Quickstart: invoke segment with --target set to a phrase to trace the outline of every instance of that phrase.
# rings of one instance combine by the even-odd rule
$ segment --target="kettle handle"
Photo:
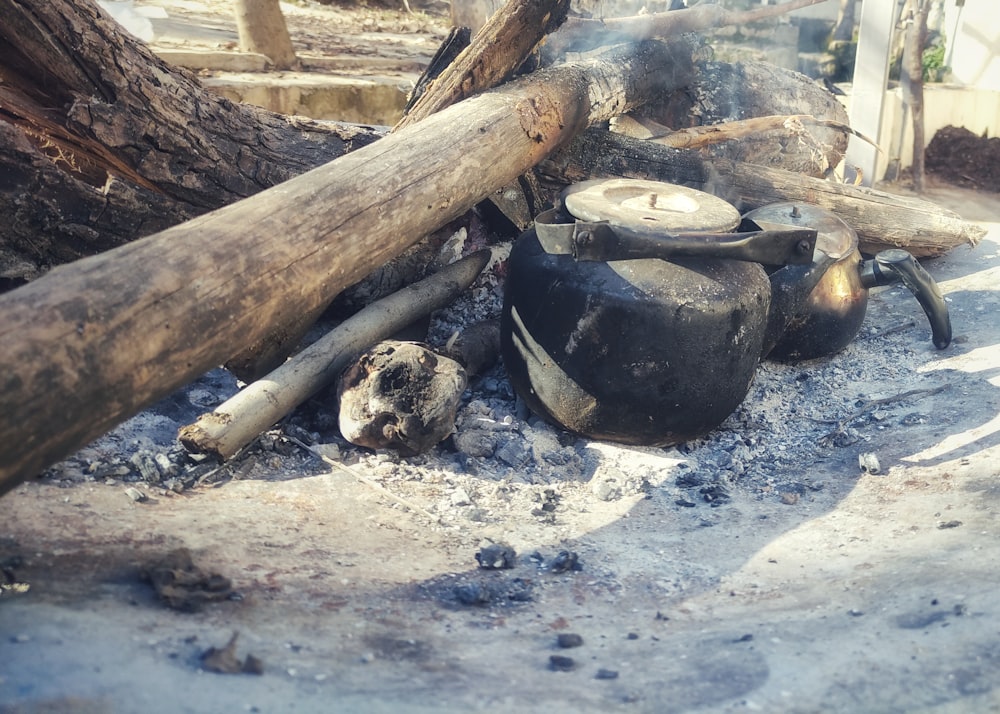
[[[873,260],[866,261],[862,268],[861,279],[865,288],[887,285],[901,281],[917,299],[928,318],[932,331],[932,340],[937,349],[945,349],[952,341],[952,329],[948,308],[935,281],[908,251],[897,249],[888,249],[878,253]]]

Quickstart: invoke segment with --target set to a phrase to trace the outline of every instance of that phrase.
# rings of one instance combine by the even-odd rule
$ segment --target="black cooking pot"
[[[742,222],[734,207],[708,194],[656,182],[619,179],[574,185],[563,195],[563,207],[536,220],[535,227],[520,238],[511,252],[501,328],[502,356],[513,386],[534,412],[581,435],[633,444],[670,445],[702,436],[723,421],[743,401],[770,335],[777,335],[827,266],[812,264],[816,232],[810,229],[761,231],[755,224],[743,226],[754,230],[732,233]],[[772,310],[772,281],[758,259],[771,263],[798,263],[773,272],[787,282]]]

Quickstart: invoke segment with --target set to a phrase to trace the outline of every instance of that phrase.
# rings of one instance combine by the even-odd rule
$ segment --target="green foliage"
[[[923,78],[925,82],[941,82],[950,68],[944,64],[945,52],[945,44],[942,37],[940,42],[930,47],[925,48],[922,57]]]

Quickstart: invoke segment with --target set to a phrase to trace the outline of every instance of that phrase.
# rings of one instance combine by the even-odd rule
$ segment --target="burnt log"
[[[414,102],[412,107],[397,125],[397,129],[416,122],[451,104],[498,85],[509,79],[546,35],[556,29],[565,19],[570,5],[569,0],[509,0],[498,12],[491,16],[472,39],[470,44],[432,81],[428,89]]]
[[[245,198],[378,139],[385,131],[281,115],[248,105],[240,105],[206,91],[192,73],[168,65],[124,31],[91,0],[0,0],[0,177],[0,214],[6,227],[0,239],[0,290],[40,276],[53,266],[101,252]]]
[[[33,282],[0,296],[0,421],[0,490],[7,490],[143,408],[233,356],[242,346],[259,340],[290,319],[329,302],[333,296],[520,175],[590,124],[602,122],[691,81],[691,48],[683,41],[625,46],[591,60],[550,68],[464,101],[260,194],[119,248],[57,268]]]
[[[690,86],[641,107],[633,113],[638,120],[649,119],[675,130],[707,126],[721,126],[734,121],[777,115],[807,115],[834,125],[811,124],[798,131],[758,131],[749,133],[738,140],[709,144],[701,149],[704,156],[773,167],[817,177],[822,176],[840,163],[847,148],[848,136],[835,125],[849,125],[849,117],[843,105],[831,93],[803,74],[763,62],[749,61],[735,63],[714,61],[697,61],[695,80]]]
[[[543,62],[550,63],[570,52],[584,52],[615,43],[678,36],[683,33],[697,32],[728,25],[738,26],[777,16],[793,10],[817,4],[826,0],[789,0],[781,4],[744,11],[731,11],[717,4],[704,3],[697,6],[666,12],[616,18],[570,18],[542,47]]]

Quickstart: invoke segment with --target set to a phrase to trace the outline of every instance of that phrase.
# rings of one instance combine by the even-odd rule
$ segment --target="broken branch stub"
[[[373,449],[393,449],[405,456],[412,456],[430,449],[453,432],[460,398],[467,384],[466,372],[458,362],[435,352],[424,344],[389,340],[379,343],[363,354],[345,370],[341,377],[338,389],[340,432],[351,443]]]

